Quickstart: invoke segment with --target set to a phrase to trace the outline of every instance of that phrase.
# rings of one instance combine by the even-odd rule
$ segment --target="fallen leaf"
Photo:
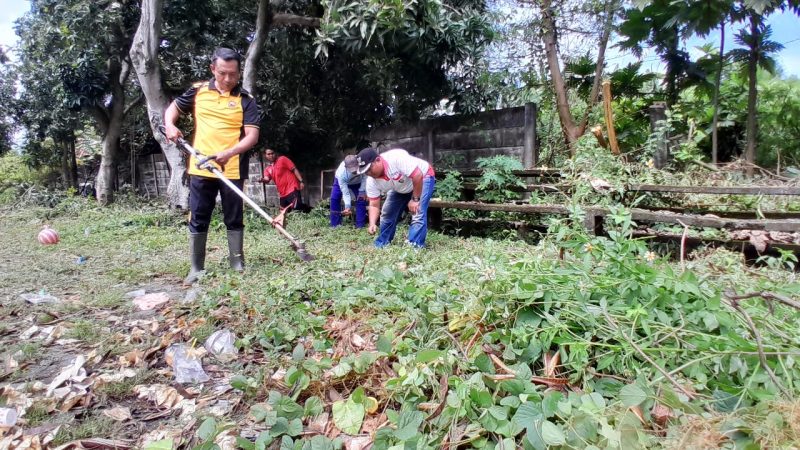
[[[78,382],[83,381],[86,377],[86,372],[83,366],[86,360],[83,355],[78,355],[69,366],[65,367],[60,374],[56,376],[47,389],[46,395],[50,396],[54,390],[69,380],[78,381]]]
[[[366,341],[359,335],[354,333],[352,336],[351,341],[353,345],[359,348],[364,348],[366,344]]]
[[[363,450],[367,449],[371,447],[373,443],[373,439],[368,436],[360,436],[356,437],[350,436],[346,436],[342,438],[344,445],[345,450]]]
[[[132,417],[130,409],[127,407],[115,407],[103,411],[104,415],[111,418],[116,421],[123,422],[131,419]]]
[[[308,425],[308,430],[320,434],[325,434],[328,427],[330,421],[328,412],[323,412],[310,421]]]
[[[125,367],[138,366],[144,362],[144,351],[137,349],[119,356],[118,360],[121,367]]]

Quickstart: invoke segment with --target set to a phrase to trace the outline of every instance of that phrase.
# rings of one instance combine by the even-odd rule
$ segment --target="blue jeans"
[[[330,204],[330,227],[336,227],[342,224],[342,192],[338,182],[334,181],[332,188]],[[362,228],[366,225],[367,219],[367,213],[366,209],[367,203],[366,199],[358,199],[358,191],[360,187],[360,183],[358,184],[348,185],[351,195],[351,199],[355,199],[355,228]]]
[[[411,198],[412,193],[400,193],[392,191],[387,194],[386,200],[382,208],[380,220],[380,230],[374,244],[377,248],[385,247],[393,240],[400,217]],[[424,176],[422,184],[422,191],[420,197],[419,211],[412,216],[409,230],[408,241],[413,247],[424,248],[427,232],[427,209],[435,188],[435,178],[431,176]]]

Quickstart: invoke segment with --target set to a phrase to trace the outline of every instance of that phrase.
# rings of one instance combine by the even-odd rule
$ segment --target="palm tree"
[[[777,63],[772,55],[782,50],[783,46],[779,43],[770,40],[772,32],[771,27],[763,23],[763,16],[753,12],[750,16],[750,30],[741,29],[734,38],[736,43],[744,47],[731,50],[728,54],[732,60],[741,64],[743,70],[748,74],[748,95],[745,160],[748,164],[747,175],[752,177],[754,170],[758,127],[757,116],[757,71],[759,67],[771,74],[776,73]]]

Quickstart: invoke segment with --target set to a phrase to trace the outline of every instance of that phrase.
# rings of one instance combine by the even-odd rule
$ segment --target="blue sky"
[[[777,57],[784,74],[800,78],[800,18],[790,13],[782,13],[769,16],[769,22],[773,29],[773,40],[784,44],[785,48]],[[0,0],[0,45],[5,50],[9,50],[17,42],[12,23],[29,9],[29,2],[20,0]],[[631,55],[623,55],[611,48],[607,55],[610,68],[627,64],[635,60]],[[686,46],[694,58],[699,55],[693,48],[707,42],[712,42],[718,46],[719,42],[719,36],[717,32],[705,38],[693,38]],[[663,71],[657,56],[652,52],[646,52],[643,56],[644,64],[644,69],[654,71]],[[731,30],[729,26],[726,38],[726,49],[732,48],[735,29]]]

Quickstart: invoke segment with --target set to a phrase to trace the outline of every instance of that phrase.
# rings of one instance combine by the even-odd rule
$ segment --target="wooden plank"
[[[524,177],[560,177],[560,169],[540,169],[534,168],[530,169],[516,170],[512,171],[513,175]],[[459,173],[464,177],[478,177],[482,176],[483,172],[481,169],[470,169],[466,170],[460,170]],[[441,173],[442,176],[446,175],[446,171],[437,171],[437,176]]]
[[[800,220],[795,220],[787,219],[783,220],[767,219],[735,219],[714,217],[662,212],[656,212],[640,209],[632,209],[631,213],[633,220],[637,221],[663,223],[684,224],[689,226],[726,229],[741,229],[775,231],[792,232],[800,231]]]
[[[785,195],[796,196],[800,195],[800,187],[778,186],[685,186],[663,185],[653,185],[643,184],[641,185],[632,185],[628,186],[627,190],[633,192],[662,192],[685,193],[707,194],[720,195],[728,194],[741,195]]]
[[[571,185],[561,185],[545,184],[539,185],[529,184],[524,186],[514,186],[507,188],[510,190],[516,192],[541,192],[556,193],[560,192],[567,193],[571,192],[573,188]],[[463,183],[461,188],[465,191],[472,191],[476,190],[478,183]]]
[[[430,208],[450,208],[466,210],[485,211],[494,211],[513,212],[533,214],[565,214],[569,213],[569,208],[559,205],[543,205],[521,204],[495,204],[475,202],[448,201],[438,200],[431,200],[429,204]]]
[[[748,219],[734,219],[673,213],[669,212],[656,212],[636,208],[630,210],[633,220],[643,222],[683,224],[690,226],[724,229],[741,229],[792,232],[800,232],[800,220]],[[568,214],[570,210],[566,206],[556,205],[503,204],[493,204],[473,202],[455,202],[436,200],[431,200],[430,208],[450,208],[466,210],[487,211],[498,211],[534,214]],[[606,216],[609,212],[602,208],[585,208],[586,213],[598,217]]]

